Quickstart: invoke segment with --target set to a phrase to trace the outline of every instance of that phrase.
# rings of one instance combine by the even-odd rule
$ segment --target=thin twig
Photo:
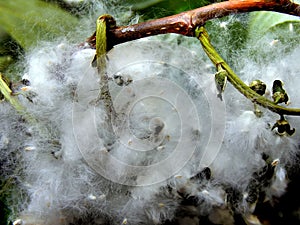
[[[100,77],[100,92],[97,101],[102,101],[104,105],[104,109],[107,120],[107,133],[104,139],[104,146],[109,150],[114,143],[116,138],[114,132],[113,128],[113,124],[117,116],[116,112],[113,105],[113,101],[109,89],[108,78],[106,65],[107,61],[106,54],[109,48],[107,44],[107,32],[109,28],[115,26],[115,21],[111,16],[106,14],[99,17],[97,21],[96,40],[96,56],[97,70]]]
[[[196,30],[195,34],[199,39],[205,52],[216,67],[221,65],[223,69],[227,71],[228,80],[237,90],[254,103],[258,104],[280,115],[289,115],[300,116],[300,109],[296,108],[286,108],[278,105],[266,98],[258,94],[254,91],[239,78],[217,52],[211,44],[207,33],[204,27],[200,27],[200,28]]]
[[[103,15],[98,18],[97,22],[96,41],[96,57],[97,67],[98,73],[100,77],[100,97],[99,95],[100,100],[103,100],[105,108],[106,111],[110,121],[115,118],[116,114],[113,104],[109,89],[107,72],[106,69],[106,54],[108,49],[107,42],[107,31],[109,27],[115,25],[115,22],[113,18],[109,15]]]

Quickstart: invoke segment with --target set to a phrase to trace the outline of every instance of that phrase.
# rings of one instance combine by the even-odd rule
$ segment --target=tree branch
[[[300,116],[300,108],[286,108],[278,105],[266,98],[260,95],[254,91],[239,78],[230,67],[222,58],[217,52],[211,44],[207,33],[204,27],[200,27],[200,28],[196,30],[195,34],[200,41],[205,52],[215,66],[221,66],[227,73],[228,80],[237,90],[254,103],[262,106],[280,115],[287,115]]]
[[[128,26],[112,26],[107,29],[107,50],[118,44],[153,35],[169,33],[175,33],[191,37],[198,36],[205,51],[209,57],[216,66],[220,65],[228,72],[228,79],[233,85],[233,86],[249,99],[253,102],[281,115],[295,115],[300,116],[300,109],[286,108],[278,105],[253,91],[245,84],[238,77],[217,53],[211,45],[203,33],[199,31],[199,27],[203,26],[205,22],[211,19],[218,18],[233,14],[256,11],[273,11],[298,16],[300,16],[300,5],[294,3],[288,0],[233,0],[209,5],[196,9],[175,15]],[[93,47],[95,47],[96,34],[94,34],[86,41]]]
[[[193,10],[170,16],[145,22],[127,26],[114,27],[108,30],[108,45],[110,48],[118,44],[149,36],[170,33],[175,33],[187,36],[194,36],[194,32],[196,28],[205,24],[205,22],[211,19],[223,17],[232,14],[242,13],[256,11],[270,11],[279,12],[296,16],[300,16],[300,5],[299,5],[288,0],[232,0],[213,4],[198,8]],[[93,47],[95,47],[95,34],[94,34],[86,41]]]

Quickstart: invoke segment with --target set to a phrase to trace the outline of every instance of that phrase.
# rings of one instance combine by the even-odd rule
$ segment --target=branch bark
[[[145,22],[127,26],[114,27],[108,30],[107,36],[108,40],[108,45],[110,48],[118,44],[149,36],[170,33],[175,33],[187,36],[195,36],[194,32],[196,28],[205,24],[205,22],[211,19],[223,17],[228,15],[256,11],[270,11],[279,12],[296,16],[300,16],[300,5],[299,5],[288,0],[232,0],[213,4],[198,8],[193,10],[170,16]],[[95,47],[95,33],[87,41],[91,47]]]

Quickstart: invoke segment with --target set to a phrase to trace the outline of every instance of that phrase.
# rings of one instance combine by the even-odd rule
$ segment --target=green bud
[[[221,99],[222,101],[222,97],[221,95],[224,91],[226,87],[227,82],[227,78],[228,74],[226,70],[225,70],[220,66],[219,68],[218,66],[218,71],[215,75],[215,82],[218,92],[219,90],[219,95],[218,95]]]

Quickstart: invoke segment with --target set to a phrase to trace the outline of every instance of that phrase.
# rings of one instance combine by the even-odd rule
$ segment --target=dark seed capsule
[[[122,86],[123,86],[124,82],[123,78],[121,77],[123,76],[118,75],[114,75],[114,79],[117,85]]]
[[[27,79],[22,79],[22,81],[21,81],[23,85],[28,86],[30,86],[30,81]]]
[[[285,117],[281,117],[281,119],[280,120],[276,120],[278,121],[273,125],[272,130],[276,128],[277,128],[277,131],[279,135],[282,135],[287,134],[291,136],[292,135],[295,133],[295,128],[291,129],[290,125],[288,121],[283,118]]]
[[[192,180],[199,180],[197,181],[209,180],[211,177],[211,171],[209,167],[205,167],[205,168],[194,176],[189,179]]]
[[[273,83],[272,91],[273,95],[272,97],[273,99],[275,104],[282,103],[283,103],[283,102],[287,104],[287,103],[289,99],[289,98],[286,92],[283,88],[283,82],[279,80],[275,80]]]
[[[250,88],[258,94],[260,95],[264,95],[266,90],[266,84],[263,82],[259,80],[255,80],[251,82],[249,86]]]
[[[226,201],[228,205],[231,209],[234,213],[235,212],[239,211],[239,206],[242,201],[243,197],[242,193],[237,189],[231,186],[227,186],[229,187],[225,188],[226,196]]]
[[[273,160],[269,157],[267,155],[263,154],[262,158],[266,161],[266,165],[259,170],[253,173],[252,177],[247,187],[247,190],[248,196],[246,200],[249,204],[253,204],[259,200],[263,200],[264,198],[265,193],[265,188],[269,187],[271,183],[274,176],[276,166],[278,165],[278,159],[274,160]]]
[[[122,86],[126,86],[128,85],[133,81],[131,77],[129,76],[124,76],[116,74],[117,75],[113,75],[115,76],[113,77],[117,85]]]
[[[275,80],[273,83],[272,91],[273,93],[278,92],[284,92],[283,87],[283,82],[279,80]]]

